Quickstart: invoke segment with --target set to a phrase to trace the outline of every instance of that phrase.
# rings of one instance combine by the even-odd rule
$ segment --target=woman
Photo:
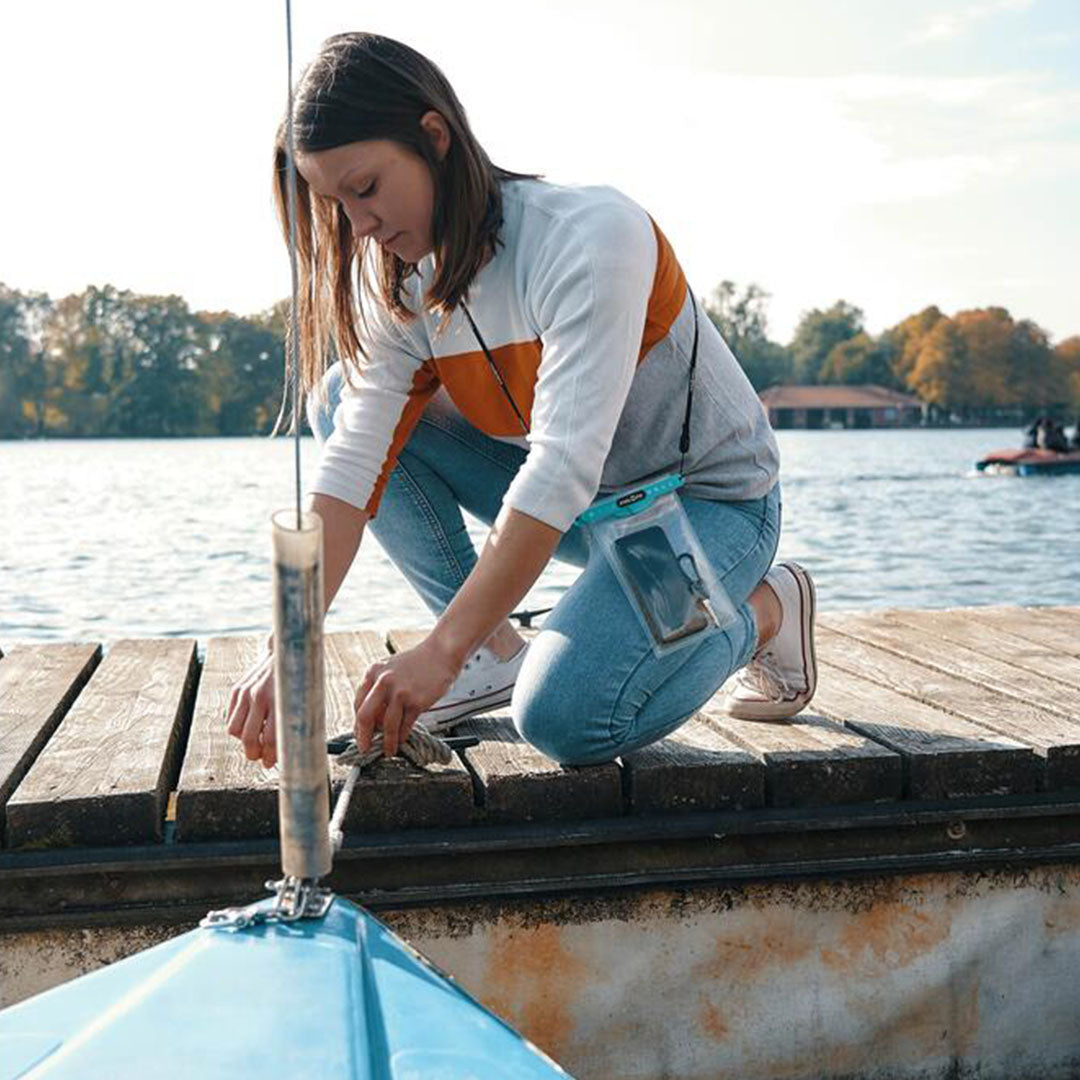
[[[301,367],[312,427],[324,445],[309,504],[324,519],[326,604],[330,604],[369,529],[439,619],[422,643],[370,667],[357,690],[355,730],[362,748],[380,727],[392,755],[417,721],[439,728],[507,702],[522,736],[562,763],[585,764],[609,760],[675,730],[739,670],[728,704],[732,715],[777,720],[796,714],[815,692],[814,587],[801,567],[771,564],[781,528],[777,447],[762,406],[720,335],[698,309],[669,243],[644,209],[609,187],[564,187],[495,167],[474,138],[461,105],[439,68],[408,46],[376,35],[356,33],[329,38],[300,81],[295,104]],[[722,584],[739,610],[733,627],[658,658],[605,559],[589,551],[577,516],[600,494],[681,468],[686,481],[679,497]],[[271,658],[267,655],[232,693],[227,723],[251,760],[275,761]],[[528,647],[507,619],[553,556],[584,569]],[[287,238],[287,162],[283,123],[275,147],[275,192]],[[697,349],[689,453],[679,453],[694,339]],[[463,508],[492,526],[479,559],[464,528]],[[331,349],[341,360],[323,374]]]

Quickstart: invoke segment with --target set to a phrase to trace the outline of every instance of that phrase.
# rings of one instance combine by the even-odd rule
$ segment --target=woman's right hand
[[[237,685],[232,689],[226,714],[228,733],[242,741],[246,757],[253,761],[262,760],[264,767],[271,768],[276,762],[276,739],[273,678],[273,639],[272,634],[266,644],[266,652]],[[324,601],[327,606],[331,603],[352,562],[360,543],[368,517],[367,513],[331,496],[315,494],[308,508],[322,517],[324,542]]]
[[[261,760],[264,767],[269,768],[276,763],[276,738],[274,704],[274,665],[272,652],[268,651],[231,691],[226,717],[228,733],[242,741],[246,757],[251,761]]]

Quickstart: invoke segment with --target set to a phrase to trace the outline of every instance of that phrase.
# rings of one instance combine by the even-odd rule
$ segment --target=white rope
[[[383,734],[380,730],[374,734],[371,745],[367,751],[362,753],[357,748],[355,737],[350,737],[343,751],[335,756],[336,763],[352,767],[335,804],[329,827],[332,849],[335,853],[341,848],[344,838],[343,823],[353,791],[363,769],[384,756]],[[420,727],[414,727],[400,749],[403,757],[422,769],[434,763],[446,765],[453,760],[453,751],[444,740]]]
[[[453,752],[445,741],[421,727],[414,726],[405,742],[401,744],[401,754],[418,767],[423,768],[433,763],[448,764],[453,760]],[[342,752],[335,757],[340,765],[365,767],[384,756],[383,735],[382,731],[376,731],[368,750],[362,754],[357,748],[355,737],[351,737]]]

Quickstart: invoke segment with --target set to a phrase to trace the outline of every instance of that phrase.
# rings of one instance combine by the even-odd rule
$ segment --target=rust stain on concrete
[[[699,1013],[699,1019],[702,1027],[707,1034],[717,1041],[723,1041],[729,1033],[729,1026],[717,1007],[709,1000],[703,996]]]
[[[736,935],[721,933],[716,939],[713,957],[704,967],[709,977],[730,979],[734,975],[745,977],[755,975],[767,967],[786,967],[798,963],[811,952],[814,942],[798,925],[791,912],[776,910],[762,913],[766,921],[763,933]]]
[[[865,911],[853,915],[840,931],[834,948],[822,945],[820,953],[821,962],[831,969],[871,976],[907,966],[948,938],[951,928],[951,914],[947,911],[919,911],[902,902],[883,902]]]
[[[482,982],[484,1003],[557,1060],[566,1052],[574,1037],[579,1013],[576,1004],[576,994],[588,988],[590,969],[563,941],[564,928],[554,924],[496,930],[488,957],[487,968]]]

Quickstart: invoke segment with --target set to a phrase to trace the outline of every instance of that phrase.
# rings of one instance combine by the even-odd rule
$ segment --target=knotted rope
[[[336,853],[341,847],[344,838],[343,823],[350,799],[362,770],[384,756],[383,732],[376,731],[368,750],[360,753],[354,736],[340,736],[336,739],[329,740],[330,744],[344,742],[344,748],[335,757],[339,764],[350,767],[350,772],[335,805],[329,828],[332,850]],[[422,769],[434,763],[447,765],[454,759],[453,751],[448,743],[436,735],[418,726],[414,726],[406,740],[401,744],[400,751],[403,757]]]
[[[452,749],[443,739],[418,726],[414,726],[405,742],[401,744],[400,751],[407,760],[422,768],[434,763],[449,764],[453,757]],[[342,765],[364,768],[384,756],[383,731],[375,731],[369,750],[362,753],[358,750],[354,736],[348,736],[344,748],[336,757],[337,762]]]

